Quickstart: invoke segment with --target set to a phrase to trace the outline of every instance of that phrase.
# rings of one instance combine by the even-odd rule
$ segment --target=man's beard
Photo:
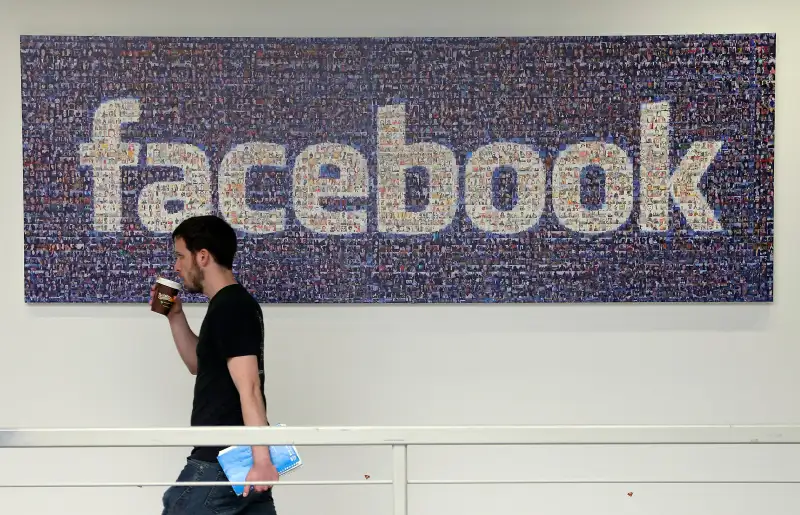
[[[202,293],[204,284],[204,274],[202,270],[195,266],[187,274],[185,283],[184,288],[187,292],[192,293]]]

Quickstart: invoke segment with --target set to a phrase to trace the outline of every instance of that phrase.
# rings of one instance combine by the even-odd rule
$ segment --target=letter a
[[[155,143],[147,145],[147,162],[149,166],[164,167],[177,167],[184,171],[184,179],[179,181],[166,181],[149,184],[140,192],[138,207],[139,216],[143,224],[153,232],[171,232],[182,220],[191,216],[203,215],[212,213],[210,169],[206,153],[194,145],[178,143]],[[167,212],[165,203],[171,200],[183,201],[183,210],[173,213]]]

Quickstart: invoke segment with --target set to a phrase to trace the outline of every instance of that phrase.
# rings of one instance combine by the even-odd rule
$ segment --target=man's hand
[[[170,310],[167,315],[167,318],[171,320],[183,313],[182,307],[182,303],[180,297],[176,294],[174,302]],[[155,289],[156,287],[154,283],[151,287],[149,304],[152,305],[153,301],[155,297]]]
[[[259,464],[254,464],[245,479],[246,482],[271,481],[279,481],[279,475],[276,469],[272,463],[261,463]],[[251,488],[257,493],[269,490],[272,485],[252,485],[246,484],[244,489],[243,496],[247,496]]]

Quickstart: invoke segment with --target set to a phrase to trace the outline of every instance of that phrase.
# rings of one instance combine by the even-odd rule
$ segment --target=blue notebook
[[[244,482],[253,464],[252,446],[231,446],[219,452],[217,459],[230,482]],[[276,469],[281,476],[302,466],[302,460],[294,445],[269,446],[271,459]],[[231,485],[237,495],[242,495],[244,491],[244,485]],[[280,427],[284,424],[277,424],[276,427]]]

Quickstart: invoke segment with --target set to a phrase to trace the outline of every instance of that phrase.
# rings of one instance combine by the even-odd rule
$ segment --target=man
[[[191,421],[192,426],[268,426],[264,393],[264,328],[260,305],[234,277],[232,269],[237,243],[236,233],[224,220],[211,215],[187,218],[172,233],[176,257],[175,270],[182,279],[185,291],[204,294],[209,299],[207,311],[198,336],[190,329],[179,298],[167,316],[178,352],[190,372],[196,376]],[[237,496],[231,486],[192,487],[186,486],[171,486],[163,495],[163,515],[194,515],[211,514],[276,515],[270,485],[249,485],[242,496]],[[216,460],[221,447],[199,447],[193,449],[176,482],[229,481]],[[245,481],[277,481],[279,476],[271,461],[268,446],[253,446],[254,464]]]

